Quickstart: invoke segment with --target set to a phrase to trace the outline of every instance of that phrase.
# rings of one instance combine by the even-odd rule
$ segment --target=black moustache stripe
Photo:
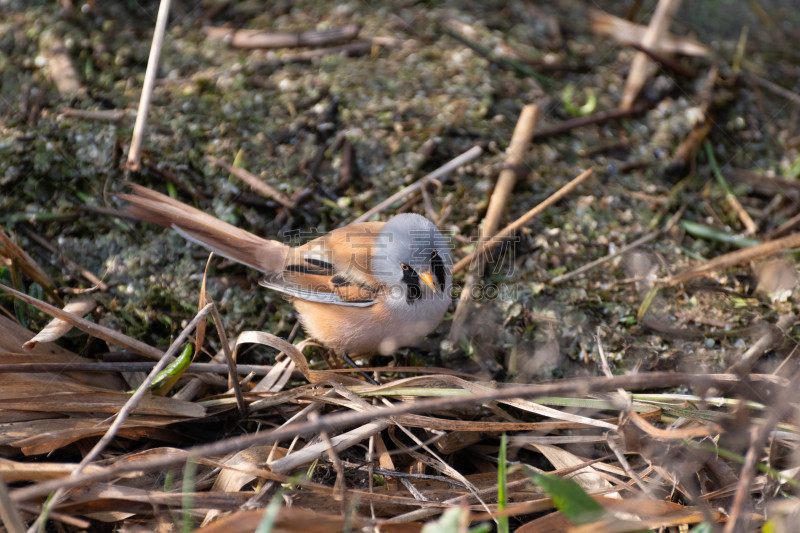
[[[402,280],[407,286],[407,303],[410,304],[421,297],[420,279],[418,273],[410,267],[404,267]]]
[[[440,255],[435,252],[431,260],[431,264],[433,273],[439,286],[440,290],[444,291],[446,283],[446,273],[444,263]]]

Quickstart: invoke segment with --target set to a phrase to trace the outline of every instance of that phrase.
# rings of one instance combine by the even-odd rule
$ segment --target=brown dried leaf
[[[56,506],[57,510],[67,513],[78,513],[93,516],[97,513],[120,512],[151,512],[154,506],[164,506],[170,508],[181,508],[185,497],[191,497],[193,503],[192,512],[196,513],[201,510],[212,509],[233,510],[238,508],[251,497],[253,493],[224,493],[194,492],[190,493],[180,492],[166,492],[161,488],[149,490],[116,484],[94,483],[73,490],[70,494],[71,502]]]
[[[60,418],[55,419],[30,421],[22,423],[5,424],[0,427],[0,444],[13,446],[21,449],[24,454],[29,455],[47,453],[73,443],[84,438],[102,436],[108,428],[107,419],[92,418],[82,419]],[[149,418],[143,418],[124,423],[117,435],[123,438],[137,439],[148,437],[168,441],[176,441],[176,434],[158,427],[177,421],[173,419]]]
[[[255,446],[239,452],[222,462],[223,470],[215,481],[211,491],[234,492],[239,491],[249,483],[259,477],[254,473],[247,472],[247,470],[262,469],[273,450],[273,446]],[[276,458],[285,456],[285,452],[276,455]]]
[[[714,258],[705,263],[701,264],[669,277],[663,280],[664,284],[669,286],[684,282],[691,279],[727,269],[740,264],[765,258],[791,248],[800,247],[800,233],[795,233],[785,237],[762,243],[758,245],[737,250]]]
[[[23,344],[24,349],[30,350],[35,347],[38,343],[46,343],[53,342],[70,331],[73,327],[69,323],[59,318],[54,318],[50,323],[31,339]],[[95,308],[96,304],[95,300],[91,296],[85,295],[69,302],[63,307],[63,311],[79,317],[82,317],[90,312]]]
[[[123,381],[113,373],[61,372],[57,374],[39,373],[10,373],[0,372],[0,398],[6,398],[26,391],[39,396],[43,390],[78,391],[92,390],[91,387],[119,390],[124,386]],[[33,337],[33,333],[6,317],[0,315],[0,371],[3,365],[26,363],[71,363],[86,362],[86,359],[55,344],[38,344],[27,352],[21,350],[22,345]],[[0,413],[1,418],[6,413]]]
[[[308,363],[305,357],[296,346],[279,337],[266,332],[256,331],[246,331],[241,333],[237,339],[234,351],[234,360],[240,345],[253,343],[269,346],[286,354],[294,363],[297,370],[301,372],[306,379],[311,383],[317,383],[323,381],[332,381],[345,384],[363,384],[363,382],[355,378],[326,371],[310,370]]]
[[[11,397],[0,398],[0,409],[15,409],[25,411],[34,411],[58,413],[116,413],[130,399],[130,395],[126,393],[113,391],[100,391],[88,389],[80,392],[55,392],[42,394],[41,389],[36,393]],[[205,408],[199,404],[150,395],[143,398],[136,409],[135,414],[140,416],[145,415],[190,418],[196,418],[204,416],[206,412]]]
[[[337,533],[343,530],[345,523],[345,517],[340,515],[325,514],[306,509],[294,507],[287,508],[283,507],[280,511],[272,531],[276,533],[303,531],[305,533]],[[253,511],[244,511],[231,514],[207,526],[197,529],[194,533],[226,533],[253,532],[264,517],[264,510],[255,510]],[[351,524],[354,530],[362,527],[362,520],[358,517],[353,517]]]
[[[533,443],[529,445],[534,448],[544,455],[551,464],[558,470],[568,469],[574,467],[585,464],[586,460],[579,457],[559,447],[543,444],[535,444]],[[612,488],[611,483],[604,478],[592,465],[580,468],[571,478],[579,484],[585,490],[590,493],[595,492],[605,491]],[[620,498],[616,494],[612,497]]]
[[[212,492],[237,492],[253,481],[259,478],[258,471],[262,469],[275,449],[271,446],[254,446],[237,453],[223,461],[221,465],[222,469],[211,489]],[[207,525],[220,514],[218,510],[211,510],[207,514],[201,525]],[[276,457],[284,457],[286,449],[280,448],[277,452]]]

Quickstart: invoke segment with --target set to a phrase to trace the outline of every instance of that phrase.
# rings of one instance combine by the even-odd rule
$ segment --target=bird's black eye
[[[432,260],[433,259],[436,258],[438,254],[436,250],[434,250],[431,255]]]
[[[408,271],[410,268],[409,266],[405,264],[401,264],[402,268],[404,271]]]

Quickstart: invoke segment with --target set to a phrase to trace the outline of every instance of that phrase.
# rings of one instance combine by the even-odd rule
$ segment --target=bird
[[[452,301],[452,260],[449,242],[432,221],[421,215],[411,213],[397,214],[385,222],[373,221],[344,225],[297,247],[260,237],[177,200],[146,187],[130,183],[131,192],[114,195],[128,203],[126,213],[132,217],[175,230],[187,240],[200,245],[215,253],[258,270],[264,274],[258,284],[283,294],[291,301],[307,334],[340,354],[364,356],[393,354],[398,348],[411,345],[437,328]]]

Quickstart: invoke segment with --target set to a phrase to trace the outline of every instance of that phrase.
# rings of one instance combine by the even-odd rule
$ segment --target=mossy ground
[[[127,176],[123,169],[159,2],[76,3],[69,14],[56,2],[3,1],[0,25],[0,221],[63,287],[82,288],[89,284],[27,238],[25,228],[33,229],[66,255],[104,279],[111,289],[94,294],[104,308],[98,320],[144,341],[164,344],[193,315],[205,256],[169,231],[100,214],[81,206],[122,207],[109,193],[123,190],[125,178],[168,192],[229,222],[273,239],[309,227],[321,233],[348,222],[387,196],[474,145],[484,146],[485,154],[450,177],[441,190],[430,194],[442,228],[452,233],[456,258],[470,250],[522,105],[538,103],[543,127],[570,118],[563,97],[570,86],[578,105],[591,91],[597,99],[596,112],[616,108],[634,51],[590,32],[586,2],[563,2],[535,7],[524,2],[420,3],[232,2],[175,2],[161,56],[159,79],[144,141],[144,170]],[[548,280],[604,255],[657,228],[684,205],[683,217],[739,234],[739,221],[725,206],[703,153],[677,175],[668,172],[676,149],[702,117],[710,60],[677,58],[699,75],[689,80],[658,67],[642,94],[654,107],[638,116],[582,128],[533,143],[504,218],[511,222],[586,168],[593,168],[596,176],[576,193],[541,216],[517,237],[512,259],[484,279],[503,287],[499,297],[479,302],[472,317],[471,337],[459,343],[446,343],[447,320],[423,349],[403,353],[504,378],[530,379],[595,372],[597,327],[616,367],[723,369],[750,337],[702,336],[710,329],[738,328],[771,319],[780,310],[762,299],[740,307],[728,293],[681,287],[662,290],[648,312],[674,329],[690,330],[691,335],[665,335],[643,325],[637,312],[643,296],[629,279],[641,274],[625,256],[564,284],[551,287]],[[671,28],[678,34],[694,34],[715,51],[722,81],[714,86],[714,127],[709,138],[720,163],[795,180],[800,172],[796,105],[731,70],[741,26],[750,26],[744,70],[795,91],[800,58],[789,37],[798,33],[797,14],[779,2],[766,7],[767,16],[721,2],[683,10]],[[357,23],[363,35],[397,39],[358,56],[329,55],[310,61],[285,63],[294,50],[243,51],[205,37],[203,23],[276,31],[323,29]],[[222,309],[229,334],[258,327],[282,336],[290,334],[295,318],[287,301],[256,286],[257,274],[219,259],[211,267],[210,293]],[[658,276],[684,269],[698,256],[710,258],[730,250],[730,246],[693,238],[676,228],[643,247]],[[208,162],[208,155],[238,163],[288,195],[307,188],[299,207],[288,213]],[[51,83],[42,48],[52,38],[63,44],[80,76],[83,90],[70,98],[60,94]],[[765,235],[793,215],[787,200],[770,209],[772,198],[740,186],[734,189]],[[498,56],[513,57],[548,76],[544,82],[503,68],[443,33],[450,26]],[[710,283],[747,296],[752,273],[745,264]],[[126,118],[116,123],[63,116],[62,108],[127,110]],[[352,145],[355,161],[350,183],[343,183],[343,138]],[[41,326],[47,317],[33,314],[31,326]]]

